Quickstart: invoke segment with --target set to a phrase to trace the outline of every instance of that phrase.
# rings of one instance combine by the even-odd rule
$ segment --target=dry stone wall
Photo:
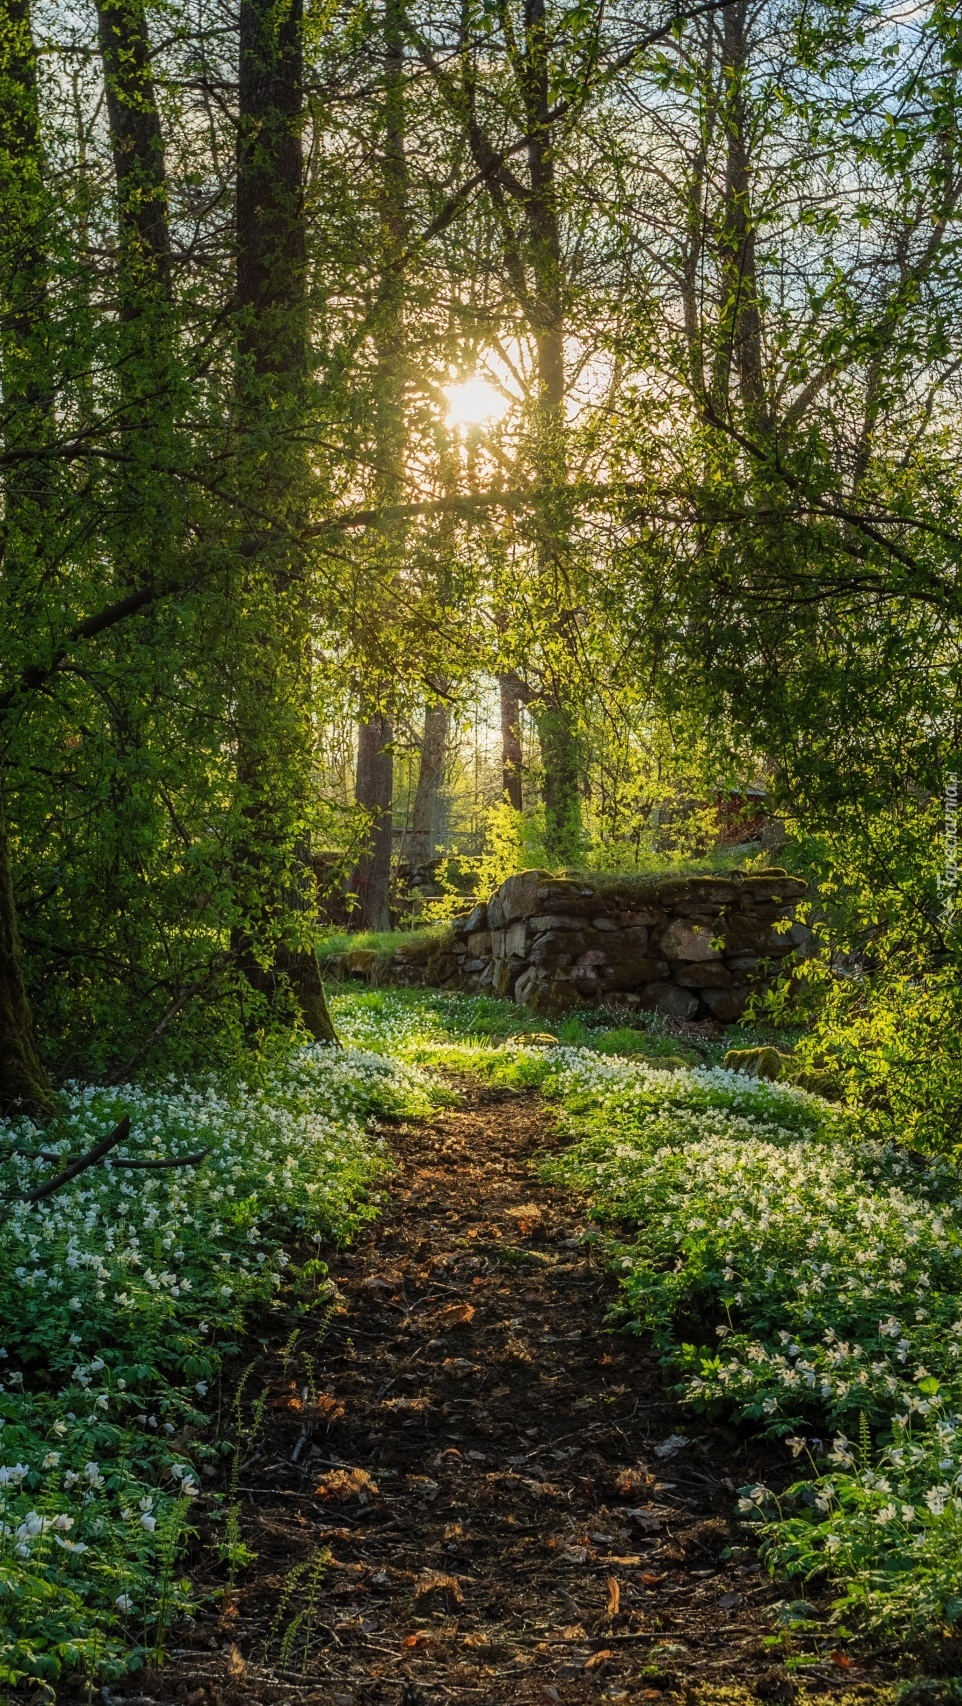
[[[492,991],[549,1017],[580,1005],[603,1002],[689,1019],[712,1018],[727,1024],[740,1017],[753,990],[767,983],[788,954],[805,951],[811,935],[795,918],[795,907],[807,884],[776,869],[748,874],[622,880],[558,878],[539,870],[511,876],[488,901],[455,922],[449,979],[457,988]]]
[[[795,917],[796,905],[807,884],[776,868],[747,874],[634,879],[560,878],[536,869],[509,878],[488,901],[454,921],[451,938],[433,943],[414,937],[390,955],[359,949],[328,962],[327,975],[363,976],[377,983],[440,986],[472,992],[488,991],[525,1005],[544,1016],[556,1016],[574,1007],[601,1003],[687,1019],[713,1019],[727,1024],[741,1017],[752,991],[765,986],[790,954],[805,954],[811,934]]]

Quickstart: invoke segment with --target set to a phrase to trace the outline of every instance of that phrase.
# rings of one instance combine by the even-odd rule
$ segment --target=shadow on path
[[[644,1341],[604,1329],[612,1282],[577,1238],[584,1226],[577,1200],[540,1182],[530,1161],[553,1142],[551,1119],[537,1097],[468,1087],[466,1107],[391,1133],[399,1165],[385,1215],[333,1268],[344,1306],[323,1330],[306,1324],[289,1354],[267,1349],[250,1374],[244,1393],[257,1418],[238,1483],[243,1542],[258,1557],[240,1573],[218,1624],[199,1624],[156,1679],[102,1697],[133,1702],[297,1702],[304,1706],[544,1706],[548,1703],[654,1702],[697,1685],[740,1685],[760,1700],[790,1699],[794,1688],[763,1642],[772,1629],[770,1602],[777,1597],[733,1518],[735,1488],[771,1469],[771,1448],[694,1418],[674,1405]],[[808,1684],[823,1691],[867,1682],[865,1670],[840,1672],[828,1658]]]

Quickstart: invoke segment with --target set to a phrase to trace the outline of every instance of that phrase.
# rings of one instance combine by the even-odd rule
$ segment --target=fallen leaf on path
[[[542,1212],[538,1204],[529,1203],[510,1208],[505,1211],[507,1217],[514,1221],[517,1233],[523,1236],[528,1235],[540,1221],[542,1217]]]
[[[618,1617],[620,1610],[620,1586],[616,1578],[610,1576],[607,1581],[608,1599],[606,1615],[610,1618]]]
[[[405,1649],[414,1649],[430,1644],[434,1638],[433,1632],[428,1630],[419,1630],[404,1637],[402,1644]]]
[[[405,1479],[421,1498],[428,1502],[432,1502],[437,1498],[439,1490],[439,1483],[430,1477],[420,1475],[408,1474]]]
[[[585,1670],[591,1671],[599,1668],[614,1656],[612,1651],[607,1648],[593,1654],[585,1663]]]
[[[420,1599],[435,1594],[443,1595],[457,1606],[463,1605],[464,1597],[457,1578],[453,1575],[439,1572],[422,1572],[415,1585],[415,1597]]]
[[[365,1470],[356,1467],[352,1468],[334,1470],[322,1479],[315,1489],[316,1496],[333,1501],[341,1502],[359,1497],[364,1503],[379,1491],[377,1484]]]
[[[475,1313],[474,1307],[467,1303],[451,1304],[441,1311],[438,1318],[440,1324],[449,1327],[469,1323],[474,1319]]]
[[[328,1393],[320,1393],[315,1401],[305,1406],[305,1418],[311,1417],[331,1421],[339,1419],[345,1415],[345,1406],[343,1402]]]
[[[268,1406],[271,1410],[286,1409],[300,1410],[303,1406],[303,1401],[297,1391],[296,1382],[292,1380],[285,1387],[270,1398]]]
[[[614,1490],[623,1497],[628,1497],[653,1487],[655,1479],[645,1467],[632,1467],[619,1471],[614,1478]]]
[[[247,1667],[245,1661],[236,1644],[232,1643],[225,1651],[228,1674],[237,1679],[245,1676]]]

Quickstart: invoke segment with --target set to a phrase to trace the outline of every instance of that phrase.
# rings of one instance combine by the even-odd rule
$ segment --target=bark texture
[[[400,261],[407,239],[407,168],[405,150],[404,21],[403,0],[385,0],[383,16],[383,95],[379,115],[379,213],[380,275],[372,325],[377,358],[374,391],[374,446],[376,503],[379,507],[397,503],[403,495],[406,427],[405,394],[407,357],[404,317],[406,279]],[[356,802],[372,814],[369,844],[355,871],[352,887],[358,898],[358,924],[363,930],[389,929],[392,852],[393,757],[391,747],[393,729],[386,683],[368,683],[366,695],[380,707],[369,716],[363,708],[358,733]],[[398,529],[376,541],[377,569],[389,588],[403,560],[403,531]]]
[[[50,438],[52,402],[49,375],[49,317],[45,232],[47,201],[42,162],[36,55],[28,0],[0,0],[0,335],[5,445],[35,448]],[[0,808],[0,1114],[24,1112],[41,1119],[54,1112],[54,1095],[36,1045],[23,973],[7,826]],[[15,591],[26,563],[41,555],[50,485],[42,457],[7,469],[4,478],[4,583]],[[0,729],[0,799],[5,761],[6,729]],[[18,701],[14,694],[5,702],[5,713],[17,715]]]
[[[99,0],[97,10],[99,42],[104,71],[106,102],[118,197],[119,221],[123,256],[121,310],[125,317],[133,317],[143,310],[145,293],[166,304],[171,298],[171,249],[168,219],[168,196],[162,130],[151,71],[150,48],[143,0]]]
[[[551,863],[566,864],[577,861],[581,835],[580,755],[565,666],[568,649],[565,632],[570,595],[568,584],[568,522],[563,495],[567,479],[564,262],[556,186],[545,0],[526,0],[522,89],[528,127],[528,161],[531,192],[528,215],[532,291],[530,315],[536,336],[538,389],[535,402],[534,461],[543,494],[536,521],[536,544],[542,600],[552,615],[547,619],[548,645],[543,684],[535,710],[542,760],[546,853]]]
[[[716,391],[718,403],[727,404],[732,368],[736,376],[742,404],[749,421],[764,428],[767,418],[764,384],[762,322],[757,273],[755,224],[751,204],[751,145],[745,87],[749,53],[747,0],[737,0],[722,13],[723,47],[723,109],[727,138],[725,191],[719,246],[723,297]]]
[[[0,1115],[25,1113],[38,1120],[50,1116],[54,1110],[54,1099],[47,1075],[36,1047],[29,1004],[24,983],[8,842],[5,823],[0,815]]]
[[[450,727],[450,708],[444,701],[427,705],[421,745],[417,787],[413,806],[409,844],[411,866],[424,866],[435,856],[441,831],[442,788]]]
[[[236,194],[236,285],[238,328],[238,413],[248,466],[252,513],[277,518],[275,524],[249,531],[240,549],[249,566],[247,588],[259,615],[245,633],[244,680],[237,721],[238,775],[245,794],[249,841],[240,858],[239,892],[251,925],[235,931],[235,953],[253,988],[272,1002],[288,985],[294,990],[305,1026],[317,1040],[336,1042],[314,949],[305,945],[305,916],[313,913],[313,881],[303,827],[310,784],[310,638],[303,555],[295,539],[309,473],[301,444],[307,372],[306,250],[301,132],[303,114],[302,1],[242,0],[240,11],[239,92]],[[257,893],[265,869],[273,881],[292,825],[298,830],[288,883],[277,896]],[[270,430],[271,455],[264,457],[263,439]],[[263,781],[274,778],[269,796]]]
[[[361,930],[382,931],[390,929],[390,885],[393,839],[393,755],[391,745],[393,731],[390,717],[384,712],[374,712],[359,723],[356,786],[356,801],[370,813],[371,824],[366,851],[359,862],[354,875],[353,890],[357,897],[357,924]]]
[[[523,752],[521,726],[522,684],[516,671],[510,671],[499,676],[503,796],[514,810],[521,812],[523,803],[522,773],[523,769]]]

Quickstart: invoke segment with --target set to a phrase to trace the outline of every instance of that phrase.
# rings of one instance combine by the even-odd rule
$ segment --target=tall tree
[[[412,811],[409,844],[410,863],[416,867],[426,866],[436,855],[441,827],[441,796],[450,730],[450,706],[444,698],[426,705],[420,749],[418,776]]]
[[[151,301],[167,305],[172,297],[171,248],[163,135],[152,73],[146,13],[142,0],[99,0],[97,11],[99,40],[104,70],[105,93],[117,190],[121,241],[121,309],[126,318],[140,316]]]
[[[565,492],[568,476],[566,313],[571,281],[562,230],[557,177],[558,121],[552,96],[552,77],[560,41],[569,52],[569,35],[549,19],[545,0],[523,0],[518,20],[507,2],[497,8],[501,27],[500,56],[504,79],[483,81],[478,64],[490,54],[489,27],[481,28],[475,7],[463,6],[452,72],[439,61],[425,36],[417,40],[421,57],[434,76],[450,112],[457,119],[490,202],[504,280],[534,346],[534,371],[524,452],[540,494],[530,525],[535,560],[541,644],[537,688],[532,681],[531,702],[541,745],[546,851],[553,862],[573,862],[581,844],[581,760],[571,688],[574,673],[569,614],[572,605],[570,523]],[[516,132],[508,144],[494,142],[484,107],[495,100],[500,130],[507,118]],[[527,177],[519,176],[513,162],[520,155],[526,160]]]
[[[403,492],[406,427],[405,275],[401,262],[407,237],[407,170],[405,152],[404,0],[383,0],[383,91],[377,117],[379,273],[373,316],[375,355],[374,388],[374,429],[375,495],[378,506],[397,505]],[[393,728],[387,683],[362,696],[358,741],[356,802],[370,813],[370,840],[354,874],[361,929],[382,930],[389,928],[391,867],[393,846]],[[403,528],[398,524],[378,537],[373,548],[379,572],[390,582],[399,572],[403,557]]]
[[[503,796],[514,810],[520,812],[523,805],[523,789],[522,785],[523,757],[521,722],[521,707],[527,692],[517,671],[512,670],[499,675],[499,689]]]
[[[305,220],[303,194],[303,24],[301,0],[241,0],[236,198],[237,393],[242,466],[250,520],[240,551],[245,570],[237,594],[241,647],[237,677],[236,738],[246,831],[238,861],[239,918],[234,944],[248,982],[272,1004],[286,986],[294,990],[305,1026],[316,1039],[335,1041],[310,932],[314,908],[307,839],[313,739],[310,715],[311,659],[307,564],[302,544],[309,470],[304,428],[308,374]]]
[[[356,802],[370,815],[366,846],[354,872],[352,888],[357,897],[357,924],[362,930],[383,931],[390,927],[390,883],[393,847],[393,728],[390,714],[367,703],[359,720],[355,792]]]
[[[40,561],[49,484],[42,452],[50,440],[52,409],[49,339],[47,230],[49,207],[44,180],[35,46],[28,0],[4,0],[0,8],[0,358],[2,362],[4,449],[23,453],[22,463],[11,453],[5,472],[2,547],[5,593],[15,606],[23,599]],[[0,1112],[22,1111],[41,1118],[53,1110],[52,1091],[36,1045],[24,981],[6,815],[7,726],[1,726],[0,743]],[[12,704],[5,705],[2,724],[10,724]]]

